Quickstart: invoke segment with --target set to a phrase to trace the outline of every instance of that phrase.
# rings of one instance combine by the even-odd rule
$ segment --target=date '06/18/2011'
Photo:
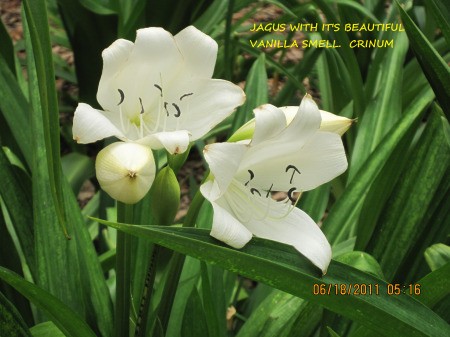
[[[354,296],[363,295],[379,295],[383,290],[384,286],[386,286],[385,293],[388,295],[396,295],[405,294],[419,296],[421,293],[421,285],[417,283],[413,284],[404,285],[395,283],[390,283],[385,285],[375,284],[363,284],[365,283],[357,284],[359,283],[351,284],[324,284],[326,283],[319,284],[315,283],[313,286],[313,295],[356,295]]]

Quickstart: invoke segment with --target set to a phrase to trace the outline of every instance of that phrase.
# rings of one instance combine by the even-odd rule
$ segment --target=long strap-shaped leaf
[[[406,30],[411,46],[417,57],[417,59],[435,94],[438,101],[446,114],[447,118],[450,118],[450,109],[448,108],[450,105],[450,68],[409,16],[399,4],[398,6],[400,15]]]
[[[149,241],[238,273],[316,303],[361,323],[385,336],[395,336],[401,330],[405,336],[443,336],[450,335],[450,326],[430,309],[409,296],[401,294],[396,296],[388,295],[387,284],[383,281],[346,265],[332,261],[326,276],[320,278],[320,273],[313,265],[290,246],[270,241],[255,238],[241,250],[236,250],[222,244],[210,237],[208,230],[188,228],[172,228],[157,226],[135,226],[98,220],[104,224],[134,235],[147,238]],[[355,284],[372,286],[372,295],[355,295]],[[314,284],[324,284],[326,295],[314,295]]]
[[[77,337],[94,337],[96,336],[89,327],[76,313],[55,297],[41,288],[25,280],[7,269],[0,267],[0,278],[9,284],[26,297],[34,304],[45,312],[48,316],[59,328],[66,336]]]

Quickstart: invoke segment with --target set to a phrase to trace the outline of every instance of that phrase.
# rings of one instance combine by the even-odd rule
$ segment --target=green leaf
[[[309,304],[300,298],[278,290],[273,290],[253,312],[241,328],[236,336],[237,337],[275,337],[285,334],[290,330],[303,309]]]
[[[416,25],[405,11],[398,4],[399,11],[413,50],[435,94],[438,101],[443,109],[448,119],[450,119],[450,68]]]
[[[349,46],[349,38],[347,34],[344,30],[341,29],[335,33],[336,39],[342,48],[337,49],[344,63],[350,77],[350,84],[349,82],[350,89],[354,103],[353,105],[355,113],[355,117],[359,117],[365,109],[365,101],[363,91],[363,82],[361,72],[354,51]],[[317,0],[314,2],[326,17],[328,22],[336,23],[340,23],[340,21],[336,14],[336,12],[329,4],[326,0]]]
[[[416,128],[416,124],[419,120],[423,111],[434,97],[432,91],[427,89],[411,103],[400,120],[392,127],[390,131],[362,166],[354,178],[346,188],[345,191],[332,207],[328,216],[324,221],[322,228],[330,241],[334,245],[347,239],[353,236],[357,223],[356,218],[359,214],[360,209],[368,188],[391,154],[406,134]]]
[[[299,90],[304,91],[304,85],[299,81],[295,75],[284,66],[278,62],[269,57],[265,59],[267,64],[268,65],[272,67],[284,75],[286,75],[289,79]],[[252,47],[247,43],[249,42],[243,42],[239,41],[238,44],[241,49],[246,52],[254,56],[259,57],[262,52]]]
[[[79,0],[79,1],[84,7],[97,14],[105,15],[112,14],[116,14],[116,10],[114,7],[114,2],[110,0]]]
[[[433,206],[431,203],[450,164],[450,154],[449,147],[444,137],[439,113],[433,110],[429,118],[426,128],[417,143],[416,147],[409,156],[408,161],[402,174],[402,178],[398,182],[388,200],[380,218],[371,241],[368,246],[368,250],[379,262],[388,280],[392,279],[402,264],[408,264],[407,257],[411,254],[415,254],[413,248],[416,242],[421,242],[432,229],[423,221],[429,206]],[[436,222],[432,227],[442,225]]]
[[[102,273],[98,259],[77,203],[69,184],[63,178],[59,154],[53,156],[49,155],[55,148],[59,148],[59,113],[54,105],[51,118],[48,111],[41,111],[44,105],[52,105],[53,103],[41,105],[41,100],[52,102],[47,95],[53,97],[55,93],[50,94],[50,85],[45,90],[40,87],[38,78],[50,80],[48,69],[43,65],[48,61],[43,61],[47,56],[41,55],[34,57],[35,48],[39,51],[43,45],[48,39],[37,36],[33,29],[39,31],[45,36],[45,29],[41,30],[35,25],[28,28],[27,18],[37,16],[40,26],[44,24],[42,20],[45,16],[45,7],[42,0],[30,2],[26,7],[27,13],[24,22],[24,32],[26,37],[33,31],[32,39],[26,38],[27,46],[28,74],[30,86],[30,95],[34,111],[32,115],[33,142],[32,147],[34,152],[32,169],[33,181],[33,207],[36,261],[39,272],[35,280],[38,285],[58,298],[88,321],[91,326],[100,334],[104,336],[110,336],[112,328],[112,306],[107,286]],[[72,236],[72,240],[67,240],[61,228],[62,223],[66,225]],[[48,138],[52,138],[56,132],[55,144],[49,146],[47,142]],[[52,119],[56,118],[57,127],[53,126],[48,118]],[[62,282],[61,275],[71,275]],[[57,185],[61,193],[55,191]],[[63,219],[70,220],[66,224]],[[55,197],[58,193],[62,198]],[[35,58],[41,62],[34,62]]]
[[[424,254],[426,260],[432,271],[440,268],[446,264],[450,263],[450,246],[440,243],[439,243],[430,247],[426,250]]]
[[[57,326],[52,322],[51,321],[47,321],[36,325],[31,328],[30,330],[33,336],[34,337],[65,337],[65,336]]]
[[[16,141],[22,153],[26,160],[28,166],[31,166],[33,153],[32,148],[31,128],[29,123],[30,107],[18,84],[16,79],[6,63],[4,59],[0,58],[0,109],[8,125],[10,130]]]
[[[341,336],[332,329],[332,328],[327,326],[327,330],[329,334],[330,337],[339,337]]]
[[[0,182],[0,195],[5,205],[17,236],[19,244],[26,262],[30,270],[32,276],[36,277],[37,269],[35,259],[34,233],[31,225],[33,222],[32,205],[29,197],[31,190],[30,181],[20,169],[10,164],[2,148],[0,146]]]
[[[102,70],[102,60],[101,56],[102,50],[109,46],[117,37],[117,18],[113,16],[98,15],[88,10],[81,5],[79,1],[67,0],[57,0],[59,12],[61,17],[74,54],[75,69],[79,91],[79,100],[89,104],[94,107],[98,107],[96,96],[98,85]]]
[[[369,273],[379,278],[384,279],[383,273],[379,264],[370,254],[363,252],[354,251],[339,255],[335,260],[353,267],[364,272]]]
[[[242,106],[238,108],[235,114],[232,127],[230,131],[231,134],[253,117],[253,109],[263,104],[268,102],[268,96],[267,75],[265,65],[265,54],[261,53],[255,61],[249,71],[247,78],[245,87],[246,101]]]
[[[184,322],[177,318],[186,316],[191,317],[190,309],[187,305],[187,301],[189,301],[192,293],[198,282],[200,275],[200,261],[191,257],[187,257],[184,263],[180,279],[171,313],[166,335],[169,336],[184,336],[186,332],[182,332],[181,324]],[[208,331],[206,325],[204,327],[204,331]],[[201,315],[196,317],[201,317]]]
[[[72,310],[54,296],[45,291],[41,288],[23,279],[16,274],[0,266],[0,278],[9,284],[30,300],[35,305],[40,309],[42,309],[46,314],[58,327],[66,336],[77,337],[94,337],[96,336],[86,323]]]
[[[437,24],[444,36],[448,44],[450,44],[450,22],[448,19],[450,14],[448,4],[446,9],[443,0],[427,0],[426,2],[431,13],[436,21]]]
[[[376,147],[400,117],[401,115],[402,97],[399,93],[402,83],[403,64],[408,47],[408,41],[405,33],[391,32],[390,36],[385,38],[395,39],[395,48],[390,48],[377,53],[382,56],[375,59],[370,68],[369,76],[373,76],[368,84],[375,83],[379,86],[367,89],[369,102],[363,114],[356,127],[357,135],[352,154],[349,170],[349,181],[351,181],[369,155]]]
[[[181,335],[179,336],[192,337],[204,336],[206,337],[211,336],[207,333],[208,329],[205,314],[200,296],[198,292],[197,288],[194,287],[187,301],[185,313],[182,322]]]
[[[380,171],[376,174],[372,184],[368,189],[367,195],[362,206],[358,221],[359,221],[356,235],[357,237],[355,247],[356,250],[364,250],[372,237],[377,224],[390,195],[394,189],[395,185],[400,178],[403,170],[408,159],[408,152],[411,146],[412,141],[419,123],[417,121],[401,139],[399,143],[386,160],[384,165]]]
[[[45,183],[49,185],[49,190],[60,224],[67,237],[66,228],[66,219],[64,219],[63,198],[61,185],[62,175],[60,157],[59,111],[54,76],[53,60],[49,32],[45,0],[24,0],[25,35],[27,40],[27,54],[28,70],[30,78],[30,96],[33,108],[32,127],[32,135],[37,141],[33,142],[35,152],[41,152],[41,162],[37,161],[38,155],[34,157],[34,164],[38,164],[48,177]],[[37,167],[33,165],[33,173]]]
[[[2,336],[15,337],[31,337],[31,334],[26,324],[18,311],[10,301],[0,292],[0,333]]]
[[[275,242],[255,238],[241,250],[236,250],[219,243],[210,236],[208,230],[188,228],[172,228],[156,226],[147,227],[113,223],[101,220],[97,221],[130,234],[145,238],[157,244],[220,266],[224,268],[262,282],[310,301],[321,305],[335,312],[355,320],[386,336],[393,336],[399,331],[411,336],[442,336],[450,333],[450,326],[429,309],[407,295],[401,295],[394,297],[387,295],[387,286],[385,282],[370,275],[335,261],[330,264],[327,275],[320,278],[320,271],[292,247]],[[315,284],[334,289],[333,285],[354,284],[379,285],[379,295],[353,295],[351,291],[348,295],[337,295],[330,291],[330,295],[322,296],[314,295]]]
[[[209,336],[217,336],[217,337],[225,335],[225,330],[220,328],[221,326],[221,321],[225,322],[225,316],[218,316],[217,311],[221,309],[217,307],[221,306],[219,303],[214,301],[214,296],[215,294],[213,290],[217,290],[216,294],[220,293],[221,289],[213,288],[212,283],[208,274],[208,270],[205,263],[201,263],[201,280],[202,284],[201,288],[202,292],[203,304],[205,314]]]
[[[440,268],[430,273],[417,282],[419,289],[421,295],[417,297],[420,301],[429,307],[432,308],[439,302],[449,296],[450,292],[450,263],[448,263]]]
[[[63,172],[71,187],[74,194],[77,195],[79,192],[83,183],[88,179],[94,176],[95,172],[94,163],[92,159],[85,155],[76,152],[72,152],[62,157],[61,160]]]
[[[14,76],[15,74],[15,60],[14,53],[15,55],[13,44],[11,39],[5,26],[1,20],[0,21],[0,44],[2,47],[0,50],[0,59],[4,59],[5,62]]]

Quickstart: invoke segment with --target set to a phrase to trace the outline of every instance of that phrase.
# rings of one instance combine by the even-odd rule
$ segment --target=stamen
[[[169,116],[169,112],[167,108],[168,102],[164,102],[164,108],[166,112],[167,118]]]
[[[248,170],[249,175],[250,173],[250,179],[243,185],[246,186],[247,186],[250,181],[254,178],[254,172],[252,170]]]
[[[171,104],[175,107],[175,108],[177,111],[177,112],[175,115],[174,113],[174,117],[180,117],[181,113],[181,111],[179,107],[174,103]]]
[[[120,100],[118,104],[117,104],[118,106],[122,104],[124,100],[125,97],[124,92],[120,89],[118,89],[118,91],[120,95]]]
[[[253,196],[255,193],[256,192],[261,198],[261,193],[255,188],[251,188],[250,191]]]
[[[162,75],[160,72],[160,80],[161,86],[157,84],[154,84],[155,87],[159,89],[161,93],[160,96],[158,107],[158,112],[157,114],[155,126],[153,131],[151,132],[153,133],[158,131],[158,129],[160,122],[160,118],[162,113],[163,101],[162,96],[163,98],[163,88],[162,90],[163,84]]]
[[[162,87],[157,84],[155,84],[153,85],[161,91],[161,92],[160,96],[163,97],[163,92]]]
[[[293,165],[288,165],[285,170],[285,172],[287,172],[291,169],[293,170],[292,173],[291,179],[290,180],[290,184],[292,184],[292,180],[293,180],[295,173],[296,172],[300,174],[302,173],[297,169],[297,167]]]
[[[144,109],[142,101],[143,100],[139,97],[140,104],[141,106],[141,110],[140,114],[142,115],[144,113]]]
[[[272,183],[268,191],[267,190],[266,198],[270,198],[269,197],[271,194],[273,186],[273,183]]]
[[[193,93],[186,93],[188,94],[183,94],[180,98],[179,100],[181,101],[183,98],[193,95]]]

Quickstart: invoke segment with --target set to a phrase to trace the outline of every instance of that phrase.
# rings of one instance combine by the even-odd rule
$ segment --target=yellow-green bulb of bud
[[[180,187],[174,171],[168,166],[167,166],[160,170],[151,189],[152,204],[152,214],[155,219],[155,224],[164,226],[172,224],[178,210],[180,203]]]
[[[148,192],[155,178],[156,168],[153,156],[151,149],[146,146],[140,144],[128,142],[117,142],[107,146],[98,153],[95,166],[96,170],[96,175],[102,189],[113,198],[121,202],[128,204],[134,204],[141,200]]]

